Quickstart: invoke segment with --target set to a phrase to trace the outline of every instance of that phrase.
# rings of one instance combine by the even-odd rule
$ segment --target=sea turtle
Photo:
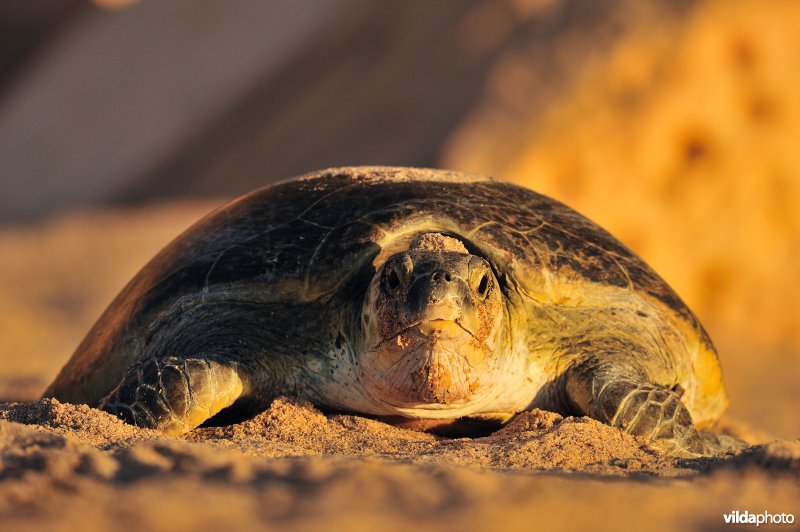
[[[672,455],[697,456],[712,453],[719,442],[695,428],[715,421],[727,405],[717,354],[699,321],[666,283],[634,253],[601,228],[563,204],[525,188],[484,177],[448,171],[384,167],[329,169],[256,190],[231,202],[201,220],[161,251],[116,297],[44,394],[64,401],[98,406],[134,424],[178,435],[206,423],[229,423],[252,416],[280,395],[299,396],[328,411],[346,411],[394,421],[472,419],[506,421],[515,414],[535,407],[594,418],[633,434],[649,437],[657,447]]]

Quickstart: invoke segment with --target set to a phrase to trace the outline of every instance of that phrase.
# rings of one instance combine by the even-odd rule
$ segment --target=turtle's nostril
[[[448,272],[444,272],[440,270],[436,270],[432,275],[432,280],[434,281],[438,281],[442,279],[446,282],[448,282],[448,283],[452,281],[452,277],[450,273]]]

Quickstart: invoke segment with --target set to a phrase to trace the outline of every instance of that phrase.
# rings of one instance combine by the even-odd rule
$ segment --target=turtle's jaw
[[[477,339],[464,322],[457,309],[433,307],[422,316],[428,318],[414,323],[370,349],[363,363],[365,385],[370,395],[399,408],[416,408],[430,405],[436,408],[468,402],[481,386],[480,375],[492,351],[485,343]]]
[[[466,332],[470,333],[455,320],[437,319],[420,322],[416,327],[420,334],[432,338],[437,336],[452,337],[457,337]]]
[[[477,367],[490,355],[488,347],[477,341],[454,321],[446,320],[434,320],[420,323],[408,328],[369,352],[364,362],[364,383],[371,396],[380,398],[382,402],[401,408],[429,405],[452,405],[468,401],[480,386]]]
[[[400,348],[399,355],[404,347],[410,345],[411,338],[432,343],[447,341],[456,344],[466,340],[470,337],[475,337],[472,331],[474,327],[463,318],[458,310],[450,307],[442,308],[433,307],[427,310],[420,319],[413,322],[387,338],[380,340],[377,344],[370,347],[371,352],[376,353],[383,351],[390,354]],[[392,347],[393,343],[396,347]]]

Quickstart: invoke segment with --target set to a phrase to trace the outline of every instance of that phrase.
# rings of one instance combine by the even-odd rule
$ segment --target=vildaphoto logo
[[[773,514],[766,511],[759,513],[752,513],[747,510],[743,511],[735,510],[723,515],[724,522],[727,524],[747,524],[759,526],[763,524],[793,524],[795,521],[795,516],[790,513],[777,513]]]

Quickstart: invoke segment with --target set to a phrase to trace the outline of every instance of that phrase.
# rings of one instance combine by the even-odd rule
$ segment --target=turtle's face
[[[480,257],[460,252],[451,252],[411,250],[393,255],[379,268],[370,285],[362,311],[362,323],[367,351],[362,363],[363,381],[370,395],[385,404],[402,409],[424,409],[427,404],[435,410],[447,409],[445,405],[462,405],[481,395],[493,382],[494,354],[498,346],[504,319],[501,290],[488,263]]]

